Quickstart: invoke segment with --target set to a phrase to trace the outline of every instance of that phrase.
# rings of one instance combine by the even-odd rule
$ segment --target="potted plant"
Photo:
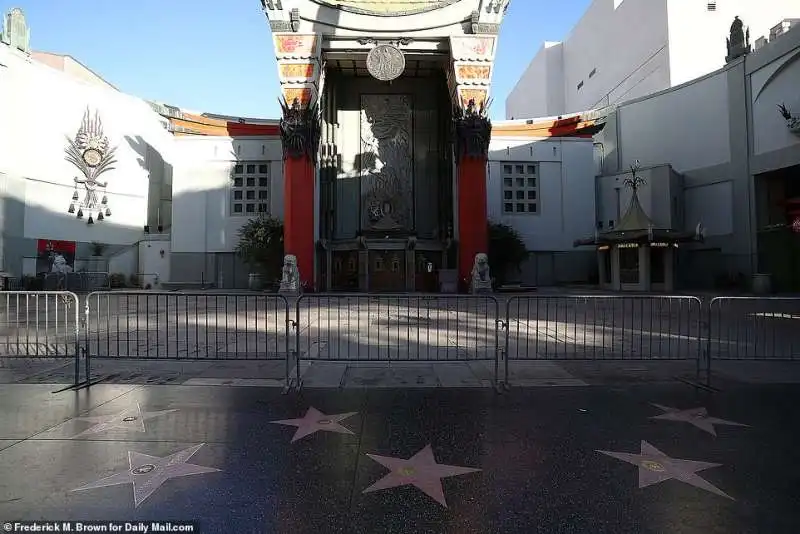
[[[280,281],[284,252],[283,232],[284,228],[281,220],[265,215],[260,215],[246,222],[238,231],[239,241],[235,249],[236,254],[246,263],[251,266],[253,270],[249,275],[249,287],[253,290],[264,290],[265,282],[272,285]]]
[[[83,269],[85,271],[93,273],[102,272],[106,270],[104,264],[103,256],[107,248],[107,245],[100,242],[94,241],[90,243],[90,252],[91,258],[86,263]]]

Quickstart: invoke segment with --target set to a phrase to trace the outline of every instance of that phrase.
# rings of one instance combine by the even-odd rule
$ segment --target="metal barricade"
[[[508,360],[697,360],[697,371],[700,371],[702,356],[701,330],[702,326],[702,307],[700,298],[689,296],[617,295],[534,295],[510,297],[506,305],[506,336],[504,377],[508,383]]]
[[[297,299],[293,326],[296,330],[297,372],[296,381],[300,384],[300,360],[353,361],[448,362],[482,360],[494,361],[494,380],[496,385],[499,374],[499,305],[496,297],[480,295],[427,295],[305,294]]]
[[[708,309],[708,327],[707,352],[710,362],[714,360],[746,360],[761,361],[800,360],[800,297],[717,297],[710,301]]]
[[[79,303],[77,295],[69,292],[22,291],[10,291],[0,293],[0,360],[25,358],[36,359],[62,359],[75,358],[74,385],[79,382],[79,354],[80,342]]]
[[[70,291],[78,293],[82,293],[103,290],[107,290],[111,288],[110,274],[106,272],[100,272],[78,271],[80,272],[60,273],[49,273],[45,275],[43,283],[45,290],[52,291]]]
[[[288,385],[289,363],[289,303],[282,295],[193,292],[113,291],[90,293],[85,299],[85,326],[86,376],[90,377],[90,361],[94,359],[197,360],[286,360],[285,377]]]
[[[158,273],[135,273],[130,278],[131,285],[136,288],[141,289],[159,289],[160,285],[160,278]]]
[[[99,271],[97,272],[83,271],[79,273],[83,279],[82,290],[88,292],[107,290],[111,290],[111,280],[110,273]]]

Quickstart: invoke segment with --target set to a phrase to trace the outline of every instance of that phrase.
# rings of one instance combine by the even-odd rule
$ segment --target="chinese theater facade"
[[[468,283],[475,256],[487,252],[487,160],[491,128],[486,112],[499,28],[508,0],[372,1],[262,0],[271,27],[284,105],[280,128],[283,153],[285,252],[296,257],[302,284],[319,290],[386,291],[436,291],[436,273],[450,273],[463,284]]]

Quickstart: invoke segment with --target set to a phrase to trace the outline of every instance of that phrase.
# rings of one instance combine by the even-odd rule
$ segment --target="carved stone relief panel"
[[[360,155],[362,218],[362,229],[374,231],[413,231],[413,153],[412,108],[410,95],[400,94],[366,94],[361,96],[361,151]]]

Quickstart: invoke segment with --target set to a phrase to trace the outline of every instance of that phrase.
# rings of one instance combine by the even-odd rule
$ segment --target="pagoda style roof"
[[[671,243],[686,242],[702,240],[701,232],[687,232],[664,228],[656,228],[653,222],[641,205],[636,188],[634,187],[630,203],[625,214],[614,229],[599,233],[591,238],[579,239],[574,242],[574,247],[590,245],[608,245],[624,243]]]
[[[394,16],[421,13],[445,7],[458,1],[459,0],[340,0],[312,0],[313,2],[346,11],[362,14],[384,16]]]
[[[616,233],[632,232],[640,230],[647,230],[655,226],[653,222],[645,212],[638,197],[638,191],[634,189],[629,206],[625,214],[613,231]]]

